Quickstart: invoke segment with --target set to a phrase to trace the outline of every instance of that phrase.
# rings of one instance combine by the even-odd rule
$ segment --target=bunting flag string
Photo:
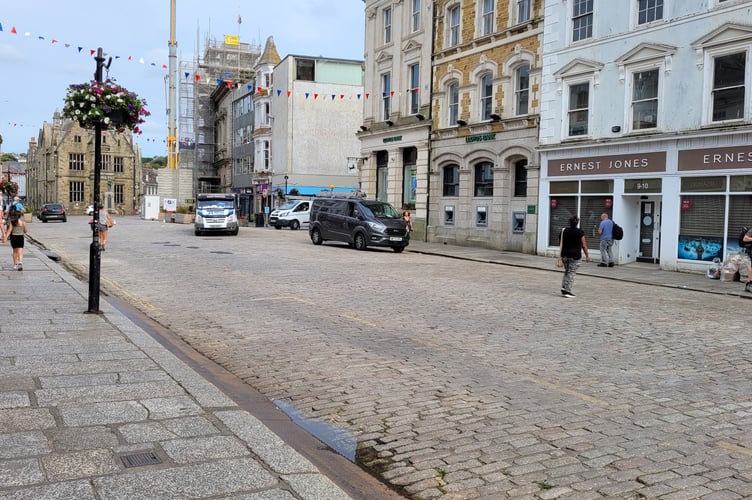
[[[62,42],[59,38],[51,38],[49,41],[50,45],[58,45],[62,47],[69,48],[74,47],[78,54],[84,53],[85,48],[81,45],[77,45],[66,42]],[[137,57],[133,55],[122,56],[118,55],[112,55],[113,58],[126,60],[130,62],[136,62],[143,65],[147,65],[146,60],[142,57]],[[193,74],[187,71],[183,73],[186,80],[192,78],[197,82],[203,81],[202,75],[197,73]],[[168,65],[163,63],[150,62],[149,66],[166,70],[168,69]],[[307,100],[312,94],[314,101],[318,102],[319,92],[308,92],[304,94]],[[355,94],[355,99],[360,100],[363,96],[367,100],[371,97],[369,92]],[[231,89],[234,82],[221,79],[216,80],[217,85],[227,84]],[[273,92],[273,89],[260,87],[255,88],[259,94],[266,92]],[[37,34],[36,39],[41,42],[48,42],[47,36],[42,34]],[[10,30],[10,34],[14,35],[18,35],[19,31],[14,24]],[[8,33],[4,28],[3,22],[0,20],[0,34]],[[295,94],[290,90],[286,90],[287,98],[292,98]],[[94,56],[96,53],[96,49],[88,49],[89,56]],[[276,89],[276,96],[281,97],[284,90]],[[418,92],[417,88],[413,89],[408,89],[405,93]],[[27,31],[22,34],[26,37],[31,37],[32,33]],[[389,91],[388,96],[395,97],[395,91]],[[345,100],[347,94],[340,94],[340,100]],[[381,97],[386,99],[388,93],[384,92]],[[249,84],[246,89],[249,91],[254,87]],[[336,101],[336,94],[333,94],[331,101]],[[397,95],[401,96],[401,92]]]
[[[166,70],[168,69],[168,65],[164,63],[160,64],[152,62],[148,65],[156,68],[157,67]],[[47,41],[47,36],[41,34],[36,36],[37,41]],[[61,43],[58,38],[52,38],[49,45],[53,45]],[[13,35],[19,35],[16,26],[12,26],[10,32]],[[80,45],[75,45],[76,49],[79,54],[83,52],[84,47]],[[146,60],[142,57],[135,59],[141,64],[146,64]],[[23,33],[23,37],[31,37],[32,33],[27,31]],[[96,53],[96,49],[89,49],[89,55],[92,56]],[[69,48],[73,46],[72,44],[63,42],[64,48]],[[127,61],[134,61],[134,57],[131,55],[127,56]],[[3,23],[0,21],[0,32],[5,32],[3,28]],[[118,59],[122,56],[117,55],[113,55],[114,59]]]

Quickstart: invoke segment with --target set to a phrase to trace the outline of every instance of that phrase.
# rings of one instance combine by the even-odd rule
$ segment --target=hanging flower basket
[[[73,84],[68,87],[62,116],[77,121],[82,128],[94,128],[97,123],[101,123],[103,130],[112,128],[119,131],[130,130],[138,134],[142,133],[139,126],[150,113],[145,107],[147,101],[109,79],[103,82],[92,81],[84,84]]]

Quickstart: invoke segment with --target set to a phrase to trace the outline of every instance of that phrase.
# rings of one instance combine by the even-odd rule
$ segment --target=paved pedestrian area
[[[102,263],[108,291],[133,301],[201,353],[274,401],[311,421],[324,422],[352,434],[354,459],[411,498],[444,500],[516,498],[749,498],[752,481],[752,401],[749,378],[752,367],[752,346],[743,312],[749,303],[741,283],[721,283],[696,274],[665,272],[652,265],[632,264],[603,269],[594,264],[582,265],[575,284],[576,300],[562,299],[558,285],[561,275],[552,258],[415,242],[402,255],[380,249],[357,252],[336,244],[313,246],[304,232],[243,228],[237,237],[194,237],[191,227],[121,219]],[[86,232],[72,224],[35,226],[32,232],[79,269],[85,269]]]
[[[344,499],[350,497],[296,451],[235,402],[195,372],[104,300],[99,301],[102,314],[84,314],[88,307],[88,286],[78,281],[31,244],[26,246],[23,271],[12,270],[8,246],[2,246],[0,279],[0,498],[24,499],[133,499],[242,498],[262,500],[305,499]]]

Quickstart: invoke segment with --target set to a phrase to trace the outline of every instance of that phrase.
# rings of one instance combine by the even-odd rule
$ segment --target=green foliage
[[[3,153],[1,158],[0,156],[0,161],[4,161],[2,162],[9,161],[18,161],[18,159],[12,154],[8,153],[4,153]]]

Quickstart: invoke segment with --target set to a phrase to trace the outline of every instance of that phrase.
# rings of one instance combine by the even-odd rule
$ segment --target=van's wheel
[[[300,226],[300,225],[299,221],[295,220],[292,220],[290,223],[290,229],[293,230],[298,230]]]
[[[363,234],[359,232],[355,235],[354,239],[354,243],[353,245],[356,250],[365,250],[367,246],[365,238]]]
[[[395,253],[400,253],[404,251],[405,247],[401,246],[396,246],[392,248]]]
[[[320,245],[324,242],[319,229],[316,228],[311,231],[310,236],[311,240],[314,245]]]

